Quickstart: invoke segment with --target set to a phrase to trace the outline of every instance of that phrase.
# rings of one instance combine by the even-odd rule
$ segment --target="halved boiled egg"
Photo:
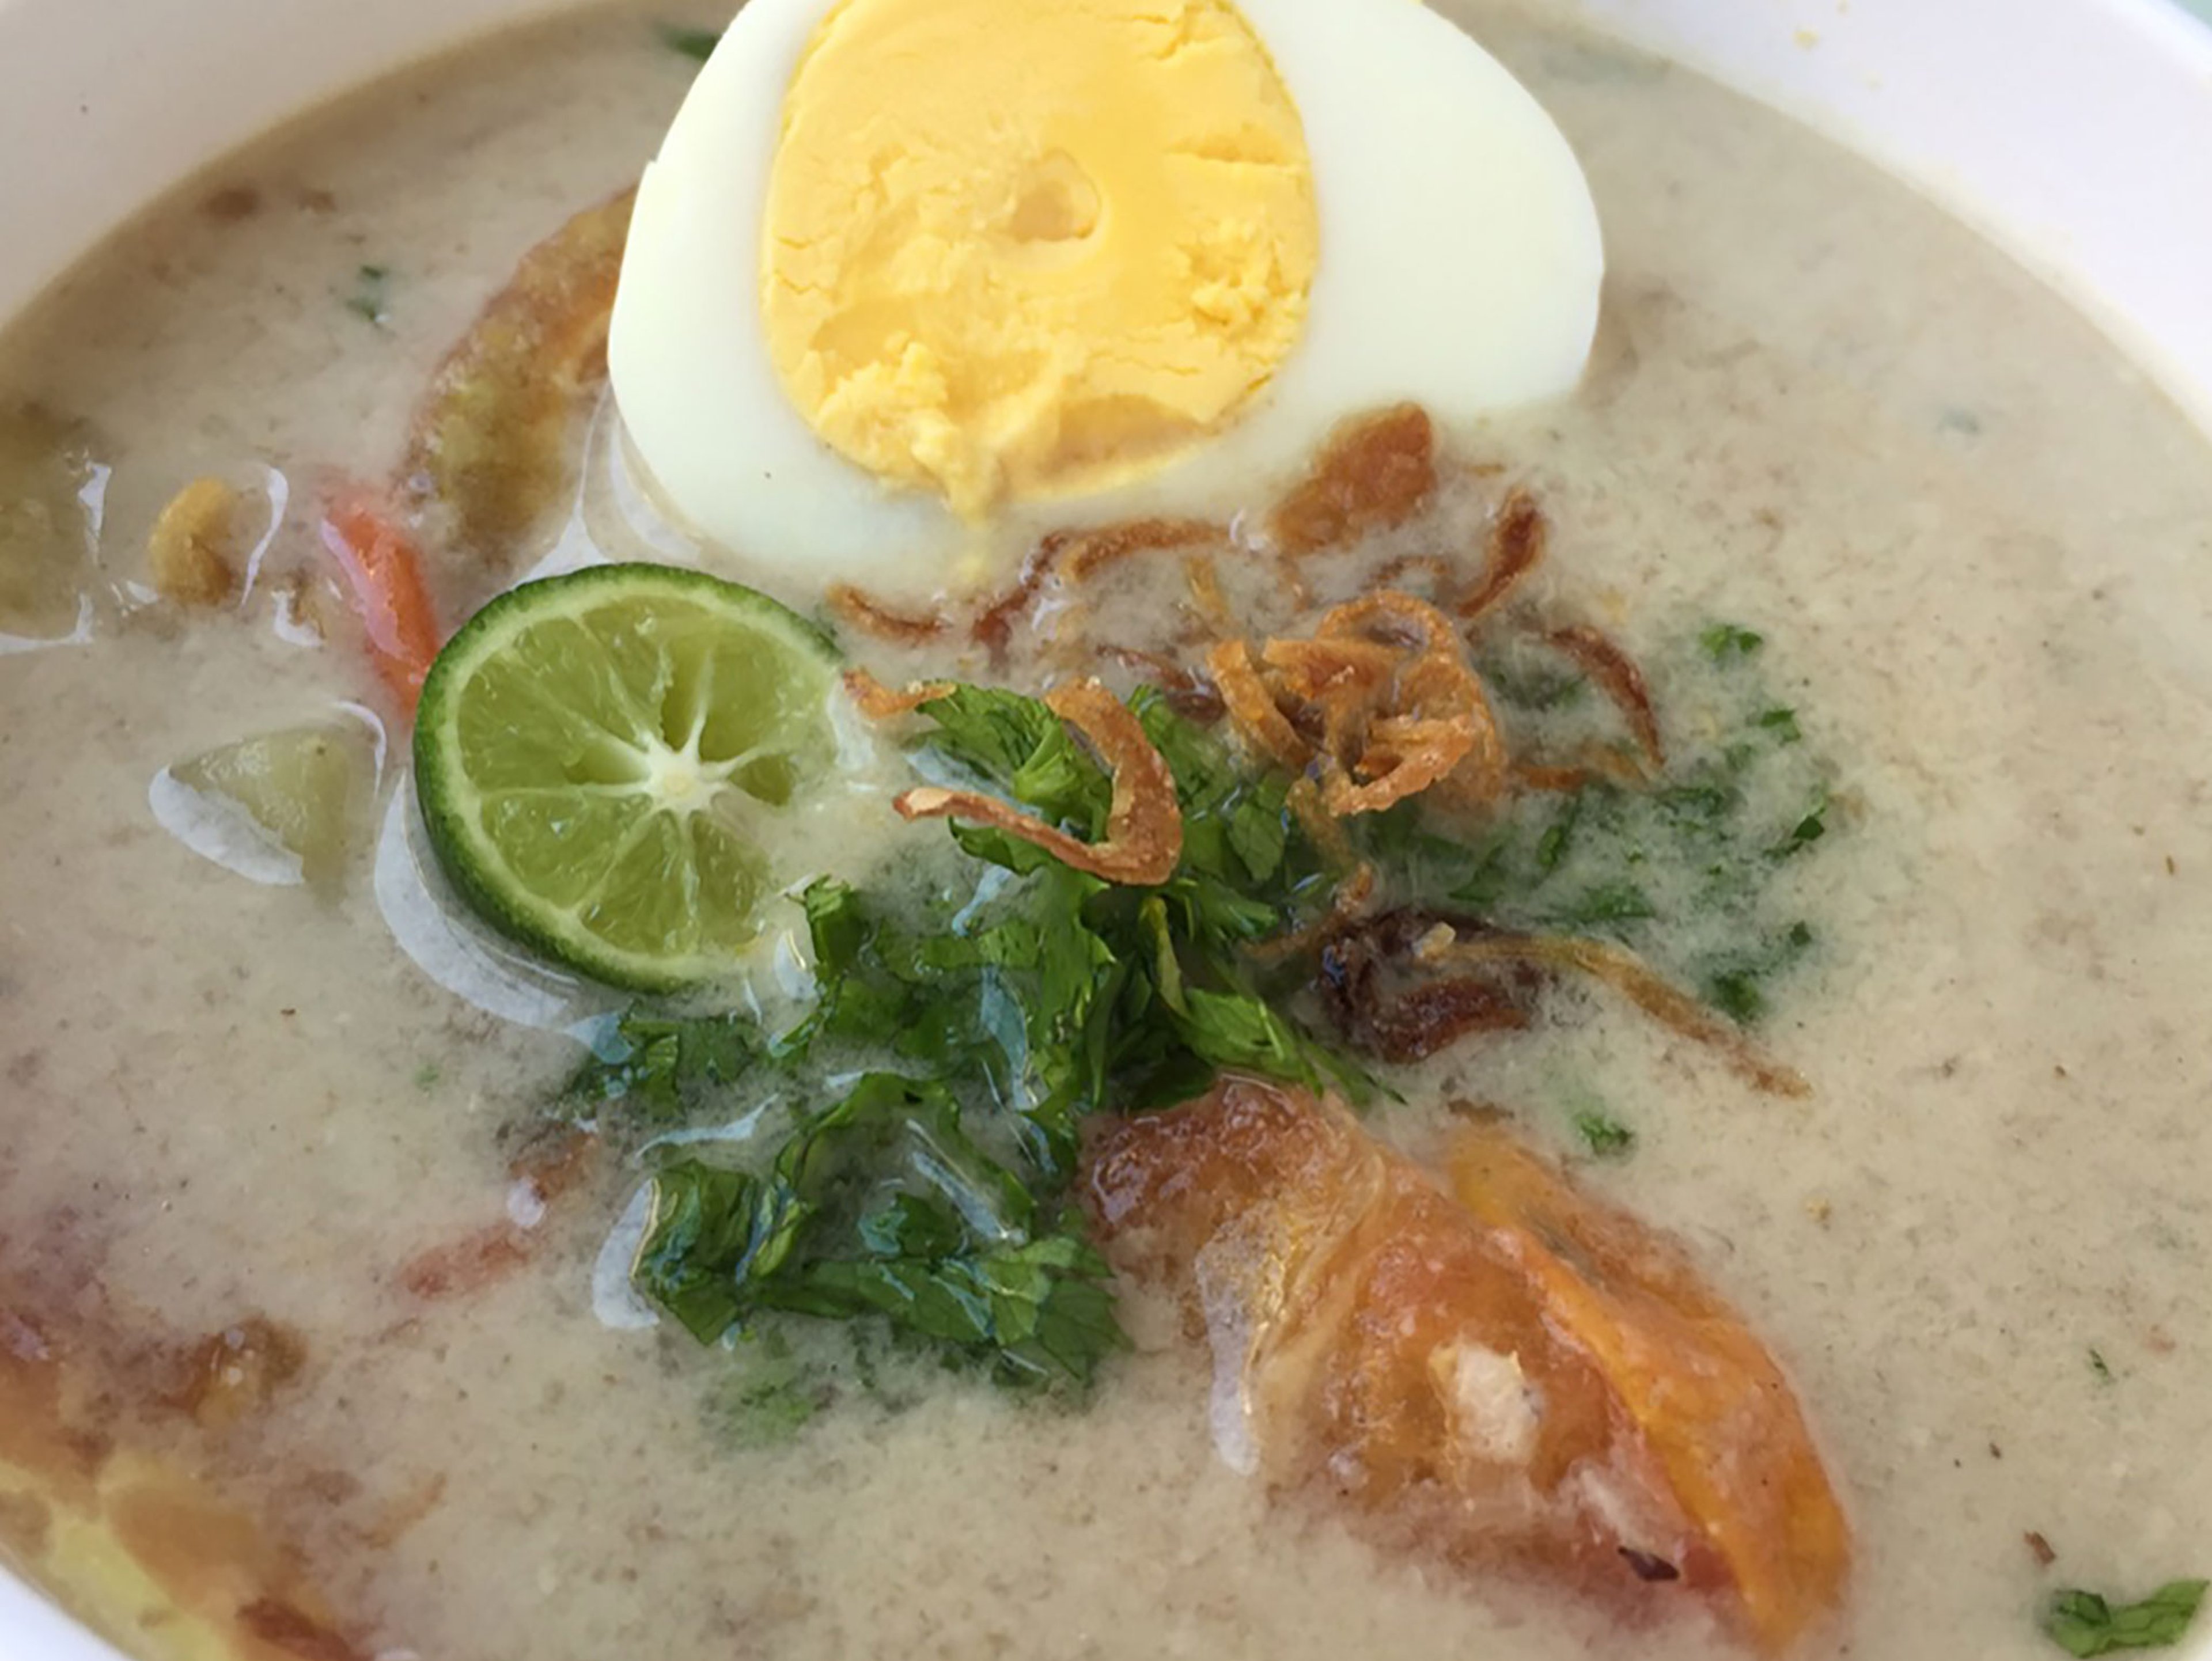
[[[675,509],[752,570],[813,587],[848,582],[892,600],[929,599],[994,584],[1042,530],[1142,513],[1218,513],[1290,476],[1341,418],[1408,400],[1449,424],[1565,394],[1578,379],[1595,327],[1603,258],[1595,210],[1572,151],[1540,106],[1474,39],[1412,0],[750,0],[701,74],[641,187],[615,309],[610,355],[614,391],[635,450]]]

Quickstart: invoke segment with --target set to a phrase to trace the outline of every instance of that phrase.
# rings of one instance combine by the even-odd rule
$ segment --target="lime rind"
[[[837,656],[830,640],[801,617],[756,591],[683,567],[631,564],[597,567],[520,586],[484,607],[448,644],[426,681],[416,721],[415,765],[424,826],[441,865],[463,899],[501,931],[556,961],[631,991],[672,991],[736,973],[777,882],[769,852],[781,820],[837,767],[845,742],[836,706]]]

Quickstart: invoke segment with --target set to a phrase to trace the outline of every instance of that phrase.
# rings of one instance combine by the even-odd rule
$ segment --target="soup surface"
[[[1158,1291],[1124,1294],[1133,1348],[1073,1406],[922,1367],[779,1417],[758,1361],[652,1327],[599,1259],[640,1171],[599,1168],[549,1207],[509,1167],[584,1052],[570,1029],[614,1004],[567,981],[487,967],[413,881],[403,730],[392,737],[374,819],[328,882],[262,885],[191,850],[160,818],[156,774],[231,741],[375,700],[316,577],[318,514],[335,476],[389,470],[430,373],[529,246],[637,178],[695,70],[651,12],[615,7],[488,45],[371,90],[231,161],[133,227],[0,337],[0,414],[81,436],[98,548],[74,642],[0,652],[1,1294],[16,1423],[33,1422],[32,1360],[68,1363],[82,1458],[0,1442],[1,1543],[35,1572],[70,1543],[68,1489],[114,1452],[186,1473],[261,1525],[264,1573],[303,1590],[250,1623],[268,1653],[320,1657],[945,1656],[1711,1655],[1725,1643],[1693,1617],[1632,1632],[1558,1594],[1456,1573],[1237,1472],[1215,1452],[1206,1361]],[[2057,1585],[2142,1592],[2212,1561],[2212,1149],[2201,1003],[2212,976],[2212,481],[2202,439],[2060,301],[1932,208],[1840,151],[1691,76],[1517,9],[1448,8],[1528,83],[1574,141],[1601,209],[1610,264],[1597,355],[1574,399],[1445,441],[1529,484],[1552,519],[1552,555],[1527,593],[1595,618],[1643,662],[1679,745],[1712,744],[1717,624],[1756,633],[1764,708],[1787,709],[1833,775],[1821,846],[1776,879],[1816,944],[1766,990],[1759,1041],[1814,1084],[1802,1100],[1759,1093],[1705,1052],[1597,995],[1424,1064],[1369,1125],[1419,1157],[1445,1135],[1447,1099],[1498,1103],[1558,1149],[1594,1114],[1633,1130],[1632,1153],[1586,1164],[1582,1179],[1677,1235],[1790,1371],[1857,1536],[1853,1595],[1825,1651],[1900,1660],[2045,1654],[2038,1612]],[[165,502],[201,475],[235,482],[264,533],[254,585],[227,610],[183,616],[145,586],[147,536]],[[551,560],[669,551],[632,500],[605,414]],[[130,1648],[161,1655],[193,1640],[138,1580],[114,1567],[70,1581]],[[818,857],[850,877],[944,844],[941,831],[855,810]],[[511,1228],[532,1240],[509,1273],[457,1288],[420,1271],[426,1253]],[[851,638],[884,677],[974,664]],[[1135,578],[1098,600],[1154,630],[1170,602]],[[455,615],[521,572],[446,573]],[[234,1414],[176,1383],[176,1355],[222,1385],[252,1400]],[[1012,676],[1034,684],[1055,666],[1043,633],[1015,643]]]

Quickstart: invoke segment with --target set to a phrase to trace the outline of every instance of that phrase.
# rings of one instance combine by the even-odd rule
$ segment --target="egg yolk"
[[[1223,425],[1270,379],[1300,338],[1317,256],[1319,221],[1299,113],[1256,35],[1226,0],[844,0],[817,31],[788,87],[766,202],[761,296],[765,336],[785,392],[827,445],[886,482],[936,492],[960,516],[979,518],[998,503],[1098,489],[1152,470]]]

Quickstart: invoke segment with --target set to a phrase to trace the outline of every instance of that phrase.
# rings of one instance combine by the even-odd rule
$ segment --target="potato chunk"
[[[96,484],[104,475],[95,464],[81,429],[36,407],[0,412],[0,634],[45,640],[67,639],[79,627],[86,597],[94,579],[98,528]]]
[[[210,751],[172,767],[169,776],[234,821],[240,815],[262,840],[296,863],[298,879],[324,889],[335,885],[349,853],[360,842],[374,783],[374,743],[365,726],[350,720],[331,720],[252,737]],[[209,837],[173,825],[194,849],[223,864],[218,825],[201,827],[218,834]]]
[[[1272,1084],[1231,1078],[1199,1101],[1117,1125],[1095,1141],[1086,1160],[1087,1193],[1109,1255],[1123,1271],[1165,1278],[1186,1287],[1209,1328],[1218,1366],[1214,1422],[1229,1455],[1281,1484],[1336,1495],[1365,1514],[1380,1538],[1416,1543],[1469,1567],[1518,1570],[1563,1582],[1634,1619],[1696,1599],[1766,1652],[1780,1652],[1838,1607],[1849,1572],[1849,1532],[1789,1387],[1766,1352],[1669,1241],[1587,1195],[1495,1124],[1473,1125],[1452,1151],[1453,1193],[1371,1137],[1340,1106]]]
[[[229,600],[236,586],[235,556],[239,497],[235,490],[219,478],[202,477],[186,485],[162,510],[149,537],[148,570],[154,588],[166,599],[189,607],[214,608]]]

